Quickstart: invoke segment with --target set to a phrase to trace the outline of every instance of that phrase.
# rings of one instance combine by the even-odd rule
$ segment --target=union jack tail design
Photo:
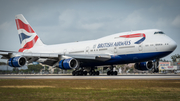
[[[27,21],[22,14],[17,15],[15,16],[15,20],[18,32],[20,43],[22,48],[19,49],[19,52],[24,52],[24,51],[32,48],[36,46],[40,46],[44,45],[40,39],[37,35],[36,33]]]

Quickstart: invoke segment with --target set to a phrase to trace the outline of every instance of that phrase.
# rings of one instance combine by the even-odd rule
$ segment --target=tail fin
[[[36,32],[35,32],[27,21],[22,14],[18,14],[20,15],[16,15],[15,18],[17,28],[20,41],[21,47],[23,47],[19,49],[19,52],[24,52],[24,50],[27,50],[33,48],[35,46],[40,46],[44,45],[43,43],[37,35]]]

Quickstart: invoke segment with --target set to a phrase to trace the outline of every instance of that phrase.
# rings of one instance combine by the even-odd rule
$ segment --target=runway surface
[[[109,76],[104,75],[96,76],[79,76],[63,75],[0,75],[0,79],[159,79],[174,80],[180,80],[180,75],[176,75],[178,74],[174,75],[125,75]]]

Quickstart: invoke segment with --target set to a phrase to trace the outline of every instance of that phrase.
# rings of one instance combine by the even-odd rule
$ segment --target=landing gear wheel
[[[89,72],[89,74],[90,76],[95,75],[99,75],[99,71],[94,71],[92,72],[93,71]]]
[[[96,74],[95,70],[93,73],[94,77]]]
[[[96,71],[96,75],[99,75],[99,71]]]
[[[78,76],[79,74],[79,72],[77,71],[75,71],[75,76]]]
[[[76,72],[74,71],[73,71],[72,74],[74,77]]]
[[[114,72],[112,71],[110,71],[112,76],[113,74],[114,76]]]
[[[83,75],[83,71],[79,71],[78,74],[79,75]]]
[[[159,69],[157,68],[153,70],[155,71],[153,72],[158,73],[159,71]]]
[[[117,71],[114,71],[114,75],[117,75]]]
[[[110,68],[110,69],[107,73],[107,75],[117,75],[118,74],[117,71],[113,71],[114,66],[112,64]]]
[[[86,76],[87,75],[87,71],[83,71],[83,75]]]
[[[90,76],[95,75],[93,76],[98,75],[100,74],[99,71],[96,71],[94,70],[98,68],[96,67],[91,67],[89,73]]]
[[[89,72],[89,75],[92,76],[93,74],[93,72]]]
[[[108,70],[107,75],[110,75],[112,73],[109,71]]]
[[[117,75],[117,71],[109,71],[108,70],[107,75]]]

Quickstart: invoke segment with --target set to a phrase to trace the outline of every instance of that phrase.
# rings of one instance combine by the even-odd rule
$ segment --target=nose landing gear
[[[153,65],[152,72],[155,73],[159,73],[159,68],[158,67],[159,63],[159,59],[156,59],[154,62],[154,67]]]

